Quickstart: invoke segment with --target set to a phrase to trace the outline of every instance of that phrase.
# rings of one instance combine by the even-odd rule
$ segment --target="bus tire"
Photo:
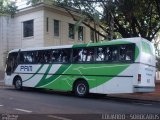
[[[22,79],[20,77],[16,77],[14,83],[14,85],[15,89],[20,90],[22,90],[23,86],[22,85]]]
[[[81,80],[77,81],[74,85],[74,94],[79,97],[85,97],[89,92],[89,88],[88,83],[84,80]]]

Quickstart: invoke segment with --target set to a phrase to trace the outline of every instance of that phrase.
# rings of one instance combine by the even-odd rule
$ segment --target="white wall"
[[[10,17],[4,16],[0,16],[0,70],[4,70],[5,62],[8,48],[8,44],[7,43],[9,38],[8,35],[9,37],[9,33],[8,30],[9,32]]]
[[[58,12],[58,13],[55,11],[51,11],[46,9],[44,12],[44,32],[45,46],[58,45],[64,45],[68,44],[81,43],[81,42],[86,43],[90,41],[90,29],[85,26],[82,24],[81,26],[85,27],[84,28],[84,39],[83,41],[79,41],[78,38],[78,34],[76,31],[75,38],[76,39],[69,39],[68,36],[68,24],[70,23],[75,24],[75,22],[72,18],[71,16],[65,15],[65,13]],[[60,21],[60,35],[59,37],[55,37],[54,34],[54,19]],[[49,30],[47,33],[46,28],[46,20],[48,16],[49,20]]]
[[[17,16],[16,15],[14,19],[12,19],[12,35],[10,36],[14,36],[14,37],[10,39],[9,44],[9,48],[10,50],[15,48],[19,48],[36,47],[43,46],[44,43],[43,38],[43,21],[44,23],[43,18],[43,12],[41,9],[40,11],[32,12],[30,13]],[[24,38],[23,35],[23,23],[24,21],[28,21],[29,20],[33,20],[34,22],[34,36],[32,37],[28,37]]]

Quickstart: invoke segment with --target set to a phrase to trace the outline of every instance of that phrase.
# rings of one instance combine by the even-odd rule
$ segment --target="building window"
[[[34,32],[33,24],[33,20],[31,20],[23,22],[23,37],[29,37],[33,36],[33,30]]]
[[[78,40],[83,41],[83,28],[84,27],[80,26],[78,28]]]
[[[74,24],[70,24],[69,22],[69,38],[74,39],[75,35],[74,34]]]
[[[49,18],[47,16],[46,21],[46,31],[49,32]]]
[[[59,36],[59,20],[54,20],[54,36]]]

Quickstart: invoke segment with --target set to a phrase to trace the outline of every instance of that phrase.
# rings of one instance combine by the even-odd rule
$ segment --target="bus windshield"
[[[6,66],[6,73],[7,75],[11,75],[14,71],[16,68],[18,64],[18,58],[17,60],[18,54],[18,52],[12,52],[14,53],[9,53]]]

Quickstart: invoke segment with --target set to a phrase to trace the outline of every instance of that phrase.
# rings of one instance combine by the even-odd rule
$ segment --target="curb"
[[[107,96],[108,98],[106,99],[113,100],[117,101],[118,100],[122,102],[135,103],[133,102],[138,103],[151,104],[160,104],[160,101],[154,100],[152,100],[141,99],[133,98],[123,97],[113,96]]]
[[[4,86],[4,80],[0,80],[0,86]]]

